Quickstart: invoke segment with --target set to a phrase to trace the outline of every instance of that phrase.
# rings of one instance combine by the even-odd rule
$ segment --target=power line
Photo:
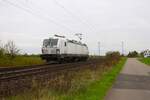
[[[55,0],[52,1],[55,1],[55,5],[56,4],[63,9],[69,14],[81,23],[83,24],[87,24],[88,26],[88,23],[86,23],[79,17],[75,14],[71,12],[71,11],[66,9],[65,7]],[[44,9],[38,6],[35,7],[37,8],[41,8],[39,10],[43,12]],[[27,7],[32,9],[34,7],[29,6]],[[93,28],[91,27],[93,26],[89,27],[89,28]],[[24,4],[23,1],[22,4]],[[18,2],[20,2],[19,0]],[[26,6],[27,6],[27,5],[26,4]],[[37,9],[36,8],[36,10],[37,10]],[[50,17],[51,17],[51,16],[50,15]],[[92,30],[91,29],[91,31],[92,31]]]
[[[55,2],[55,4],[57,4],[60,7],[65,10],[67,13],[70,14],[71,16],[74,17],[76,20],[78,20],[80,23],[82,23],[82,24],[86,24],[85,22],[83,22],[83,20],[77,16],[76,14],[73,13],[71,11],[66,9],[63,5],[62,5],[57,1],[56,0],[53,0]],[[41,10],[41,11],[44,10],[44,9],[38,6],[36,7],[37,8],[37,7],[40,8],[39,10]],[[32,8],[28,6],[28,8]],[[87,23],[87,24],[89,24]],[[20,2],[20,1],[19,1]],[[24,3],[23,3],[24,4]],[[42,10],[41,9],[42,9]]]
[[[60,24],[57,22],[53,20],[46,17],[42,16],[38,13],[35,12],[30,9],[32,8],[29,8],[23,7],[15,3],[11,2],[8,0],[3,0],[3,2],[4,2],[15,7],[25,11],[26,12],[32,14],[32,15],[37,17],[43,20],[48,21],[55,24],[56,25],[60,27],[62,27],[70,31],[71,33],[71,29],[70,29],[67,27],[61,24]]]
[[[32,7],[30,5],[25,5],[25,2],[17,1],[29,8],[31,8],[31,9],[34,8],[32,4]],[[44,11],[47,11],[40,7],[41,7],[36,5],[35,9],[36,8],[37,11],[37,8],[39,8],[38,10],[39,10],[43,12]],[[73,13],[72,16],[74,17]],[[29,3],[28,3],[29,4]],[[35,4],[34,4],[35,5]],[[70,13],[71,14],[71,13]],[[79,19],[80,20],[80,19]],[[80,21],[81,22],[81,21]],[[75,33],[75,32],[74,32]]]
[[[70,14],[70,15],[80,22],[80,23],[88,25],[90,29],[95,30],[92,28],[94,27],[89,24],[88,23],[88,22],[84,20],[84,21],[78,16],[69,10],[63,5],[58,2],[57,0],[53,0],[57,6],[58,5],[60,8],[65,9],[63,10],[67,12],[66,13]]]
[[[80,17],[73,13],[64,6],[57,1],[55,0],[53,0],[55,3],[57,5],[61,8],[67,13],[77,20],[81,23],[83,24],[87,24],[88,26],[88,23],[85,23]],[[38,6],[36,7],[40,8],[41,12],[43,10],[44,10],[44,9]],[[91,28],[92,28],[92,26],[88,27]],[[30,6],[30,8],[31,8],[31,7]],[[41,10],[41,9],[42,9],[42,10]]]

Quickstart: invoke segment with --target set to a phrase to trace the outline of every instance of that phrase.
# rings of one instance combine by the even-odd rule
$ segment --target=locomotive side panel
[[[67,42],[67,54],[80,55],[86,54],[84,52],[84,46],[82,46],[82,45],[69,42]]]
[[[67,42],[67,54],[71,55],[75,55],[77,57],[83,57],[88,56],[88,49],[86,45],[79,44],[75,43]]]

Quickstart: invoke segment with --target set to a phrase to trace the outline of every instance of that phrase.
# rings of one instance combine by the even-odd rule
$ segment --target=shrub
[[[106,57],[110,59],[119,60],[121,56],[119,52],[117,51],[110,51],[106,53]]]
[[[137,51],[131,51],[133,52],[129,52],[128,57],[138,57],[138,55],[139,55]]]

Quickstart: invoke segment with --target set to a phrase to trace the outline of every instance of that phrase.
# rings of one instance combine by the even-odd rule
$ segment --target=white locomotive
[[[45,38],[43,42],[42,51],[41,58],[47,61],[56,61],[60,62],[67,61],[67,62],[74,61],[84,61],[88,59],[89,53],[87,45],[77,41],[73,40],[69,40],[62,36],[57,36],[52,38],[46,39]]]

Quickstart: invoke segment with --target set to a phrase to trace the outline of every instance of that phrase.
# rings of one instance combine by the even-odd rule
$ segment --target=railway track
[[[64,70],[73,70],[78,69],[82,66],[80,65],[86,65],[93,64],[97,62],[99,62],[99,63],[103,61],[101,60],[88,60],[90,61],[82,62],[71,63],[61,64],[47,64],[35,66],[28,67],[16,68],[18,67],[12,68],[4,68],[0,69],[0,81],[15,79],[17,79],[19,77],[34,75],[38,74],[47,73],[45,72],[53,73]]]

